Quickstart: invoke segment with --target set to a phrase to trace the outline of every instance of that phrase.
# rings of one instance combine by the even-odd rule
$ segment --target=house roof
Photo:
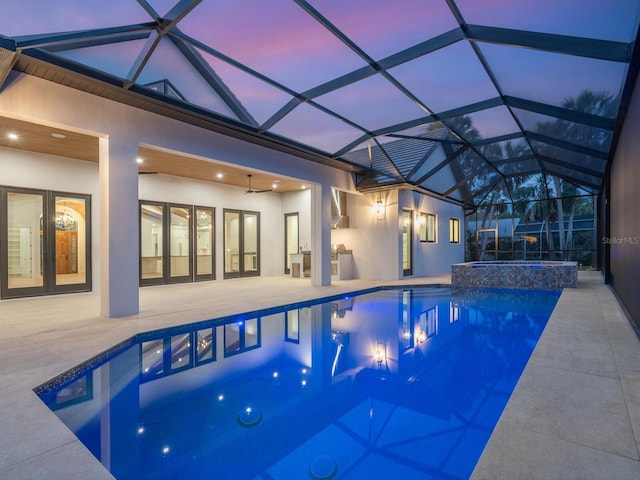
[[[112,0],[108,2],[26,0],[4,4],[0,24],[0,87],[13,69],[41,77],[343,169],[353,173],[360,189],[402,185],[431,192],[467,206],[518,199],[530,184],[545,183],[548,197],[559,184],[569,183],[581,194],[599,193],[612,160],[638,70],[637,41],[640,4],[635,0],[523,0],[516,2],[464,0],[335,1],[319,0]]]

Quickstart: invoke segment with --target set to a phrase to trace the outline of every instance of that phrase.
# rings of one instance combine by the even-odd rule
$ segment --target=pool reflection
[[[453,292],[446,289],[429,288],[408,290],[389,290],[286,310],[270,310],[264,315],[205,322],[183,331],[178,328],[141,335],[140,341],[85,375],[40,395],[116,478],[257,478],[306,478],[309,464],[321,453],[335,460],[342,478],[379,478],[387,467],[403,478],[427,478],[437,475],[468,478],[545,325],[559,295],[544,293]]]

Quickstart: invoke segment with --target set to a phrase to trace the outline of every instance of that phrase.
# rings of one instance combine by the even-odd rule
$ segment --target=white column
[[[116,317],[134,314],[139,312],[139,272],[138,177],[136,160],[138,152],[138,143],[125,135],[112,135],[108,138],[100,138],[99,174],[100,190],[100,240],[101,280],[100,284],[101,314],[108,317]]]
[[[326,286],[331,284],[331,187],[324,185],[313,184],[311,192],[311,282],[313,286]]]

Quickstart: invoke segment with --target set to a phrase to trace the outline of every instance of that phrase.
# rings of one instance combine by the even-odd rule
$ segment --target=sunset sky
[[[464,39],[388,68],[386,76],[375,72],[368,61],[378,61],[461,27],[457,18],[444,0],[323,0],[300,2],[316,10],[364,53],[360,55],[292,0],[204,0],[177,24],[177,30],[191,39],[197,52],[249,112],[259,127],[298,95],[354,72],[368,72],[356,81],[328,91],[290,109],[285,116],[268,123],[270,132],[333,155],[370,132],[409,122],[419,125],[422,118],[506,95],[557,107],[586,89],[619,96],[627,73],[628,63],[563,54],[500,43],[474,42]],[[456,0],[461,20],[469,24],[632,43],[637,33],[639,2],[635,0]],[[154,20],[136,0],[24,0],[5,4],[0,22],[0,36],[15,37],[147,23]],[[189,103],[237,121],[237,117],[168,38],[162,38],[135,82],[142,85],[168,79]],[[143,39],[58,51],[58,55],[126,80],[148,40]],[[527,111],[517,118],[506,106],[498,106],[468,115],[484,139],[521,131],[518,122],[534,129],[539,118]],[[149,4],[161,18],[174,6],[176,0],[149,0]],[[497,89],[481,60],[485,59],[500,89]]]

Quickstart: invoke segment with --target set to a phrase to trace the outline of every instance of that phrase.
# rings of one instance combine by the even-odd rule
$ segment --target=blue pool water
[[[117,479],[253,479],[260,480],[325,478],[356,479],[465,479],[471,474],[555,306],[559,292],[484,290],[473,291],[436,288],[390,289],[308,305],[296,305],[143,334],[72,372],[36,389],[40,396]]]

